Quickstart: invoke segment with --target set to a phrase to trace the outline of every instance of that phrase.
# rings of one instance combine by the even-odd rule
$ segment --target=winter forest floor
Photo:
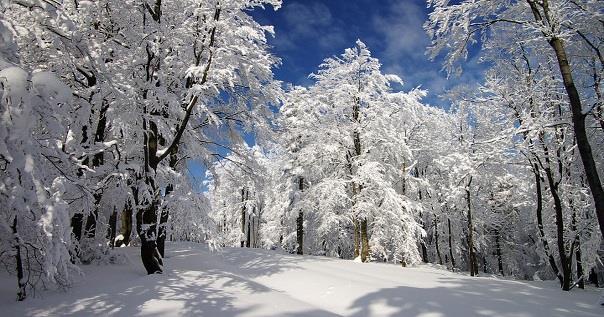
[[[596,289],[574,290],[568,293],[560,290],[553,281],[541,282],[513,281],[487,277],[475,278],[425,265],[409,268],[377,263],[364,263],[321,257],[288,255],[273,251],[254,249],[228,248],[212,252],[205,246],[197,244],[176,243],[167,245],[166,274],[147,276],[138,257],[138,248],[119,249],[128,259],[128,264],[99,266],[93,265],[83,266],[85,276],[69,290],[40,292],[25,302],[15,302],[15,282],[4,273],[0,277],[0,316],[279,316],[420,316],[424,317],[451,316],[604,316],[604,306],[597,306],[599,293]]]

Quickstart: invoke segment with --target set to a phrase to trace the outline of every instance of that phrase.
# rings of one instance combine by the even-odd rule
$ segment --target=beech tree
[[[445,0],[431,0],[427,3],[433,10],[424,26],[433,40],[429,51],[432,57],[446,50],[444,67],[450,74],[462,71],[457,62],[467,57],[469,45],[477,43],[479,38],[485,48],[503,51],[520,43],[524,45],[530,55],[545,52],[555,57],[558,69],[566,94],[571,115],[574,137],[596,210],[601,233],[604,235],[604,191],[600,180],[595,158],[586,129],[586,120],[589,114],[599,106],[585,107],[585,97],[582,98],[576,84],[576,78],[581,78],[584,74],[574,74],[569,58],[568,47],[572,47],[574,43],[589,43],[601,61],[600,47],[601,42],[594,42],[593,37],[602,32],[602,24],[598,17],[599,3],[593,0],[564,2],[547,0],[539,1],[530,0],[522,1],[463,1],[457,4],[452,4]],[[507,37],[512,32],[519,36]],[[544,50],[545,45],[550,50]]]

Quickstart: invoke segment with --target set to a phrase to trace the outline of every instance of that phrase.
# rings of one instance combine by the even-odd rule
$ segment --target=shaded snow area
[[[137,248],[125,248],[118,250],[126,255],[130,263],[121,265],[99,266],[94,265],[84,266],[85,277],[69,290],[37,292],[36,297],[21,303],[15,302],[15,282],[3,273],[0,279],[1,316],[275,316],[420,316],[424,317],[451,316],[574,316],[604,316],[604,306],[597,306],[599,293],[593,289],[562,292],[553,281],[543,282],[510,281],[486,277],[475,278],[428,266],[402,268],[396,265],[373,263],[366,264],[350,261],[319,257],[290,255],[268,250],[228,248],[212,252],[204,245],[177,243],[167,245],[166,274],[147,276],[140,262]]]

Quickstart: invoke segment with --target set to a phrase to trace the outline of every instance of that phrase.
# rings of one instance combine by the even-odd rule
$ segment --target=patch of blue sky
[[[384,73],[396,74],[404,80],[406,91],[419,86],[429,91],[424,101],[428,104],[446,109],[450,108],[447,100],[438,97],[445,92],[461,84],[475,84],[481,79],[485,66],[478,63],[477,48],[470,49],[468,61],[464,65],[464,73],[458,78],[447,78],[447,74],[442,70],[442,60],[439,56],[435,61],[431,61],[426,54],[426,49],[430,44],[430,40],[423,27],[430,11],[425,0],[285,0],[282,9],[275,11],[269,8],[265,10],[256,10],[251,13],[261,24],[274,26],[276,37],[269,39],[274,54],[282,59],[282,64],[275,72],[276,77],[284,82],[307,86],[313,82],[307,75],[317,70],[318,65],[327,57],[341,54],[345,48],[352,47],[358,38],[367,44],[373,55],[381,61]]]

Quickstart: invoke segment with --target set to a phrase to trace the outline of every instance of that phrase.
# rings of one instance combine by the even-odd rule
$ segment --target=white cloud
[[[288,2],[284,8],[284,15],[288,28],[288,32],[287,39],[283,39],[285,45],[281,48],[285,50],[294,49],[296,46],[288,45],[287,41],[291,43],[306,41],[316,41],[321,48],[329,50],[329,49],[343,45],[346,41],[346,36],[344,31],[341,27],[342,23],[332,15],[331,11],[325,4],[316,2],[304,4],[300,2]]]
[[[382,14],[375,14],[372,18],[372,26],[383,47],[379,57],[384,65],[384,72],[398,74],[405,82],[406,90],[420,85],[429,92],[429,98],[436,102],[436,97],[443,94],[448,90],[461,84],[471,85],[480,81],[484,66],[477,63],[477,60],[473,58],[467,61],[464,67],[464,73],[458,78],[447,79],[445,73],[441,71],[440,61],[430,61],[425,53],[426,49],[430,44],[430,40],[423,28],[427,15],[425,11],[425,1],[399,0],[391,0],[388,5],[388,9]]]
[[[415,2],[407,1],[395,1],[389,6],[388,15],[373,15],[372,22],[375,31],[382,36],[386,44],[384,53],[387,58],[394,59],[404,56],[425,60],[424,53],[426,47],[429,43],[429,39],[422,27],[425,20],[424,8]]]

